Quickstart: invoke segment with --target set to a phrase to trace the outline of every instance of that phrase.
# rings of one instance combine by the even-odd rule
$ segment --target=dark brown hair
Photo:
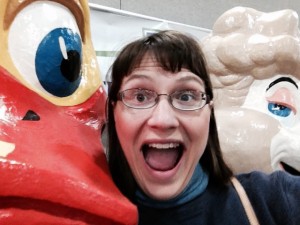
[[[207,71],[204,56],[198,42],[193,38],[185,34],[174,31],[162,31],[135,41],[125,46],[114,62],[111,69],[111,85],[109,89],[107,106],[108,130],[108,157],[109,167],[114,181],[124,195],[134,202],[134,195],[137,185],[128,164],[122,149],[116,132],[115,125],[113,102],[117,102],[117,97],[123,78],[131,73],[133,69],[139,65],[146,53],[152,54],[165,71],[177,72],[184,68],[199,76],[204,81],[205,87],[205,91],[213,100],[213,91],[208,72]],[[210,181],[224,186],[229,180],[232,175],[232,171],[225,163],[222,157],[218,136],[214,112],[213,107],[211,113],[209,131],[209,136],[207,145],[203,155],[200,160],[203,169],[209,173]]]

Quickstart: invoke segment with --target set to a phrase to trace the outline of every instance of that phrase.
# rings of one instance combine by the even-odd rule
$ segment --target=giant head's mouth
[[[28,163],[21,163],[14,160],[0,159],[0,166],[1,170],[0,177],[1,182],[0,195],[0,224],[25,224],[40,224],[69,225],[104,224],[102,225],[115,224],[135,224],[136,219],[136,215],[135,207],[124,198],[118,191],[108,176],[102,175],[106,172],[96,165],[87,163],[89,157],[84,154],[80,154],[73,147],[73,154],[77,155],[87,170],[96,175],[92,177],[87,177],[82,171],[80,163],[74,161],[74,166],[67,161],[63,161],[72,175],[71,177],[65,172],[58,173],[56,170],[49,171],[46,167],[42,168]]]
[[[12,197],[8,196],[4,197],[0,196],[0,212],[5,211],[5,216],[0,218],[0,223],[9,224],[18,224],[25,220],[27,224],[41,224],[47,221],[47,224],[59,225],[84,224],[98,224],[101,220],[101,224],[110,224],[113,222],[108,219],[88,212],[83,210],[70,207],[57,203],[52,202],[45,200],[41,200],[28,198],[16,197]]]
[[[284,171],[285,171],[292,175],[299,176],[300,176],[300,171],[297,170],[291,166],[283,162],[280,163]]]
[[[149,167],[153,169],[153,170],[162,171],[167,171],[171,170],[176,167],[182,156],[184,147],[182,144],[178,143],[153,143],[149,144],[144,144],[142,148],[143,153],[145,161]]]

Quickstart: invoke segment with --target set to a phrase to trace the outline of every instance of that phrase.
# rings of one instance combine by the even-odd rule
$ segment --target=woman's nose
[[[167,129],[178,127],[179,123],[175,110],[169,101],[167,96],[161,96],[159,99],[158,103],[153,107],[150,117],[148,120],[148,125],[154,128]]]

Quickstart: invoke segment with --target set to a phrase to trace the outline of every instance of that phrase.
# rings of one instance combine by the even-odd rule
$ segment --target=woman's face
[[[140,188],[149,196],[155,199],[162,200],[171,199],[181,193],[188,183],[200,158],[203,153],[207,143],[209,131],[210,112],[210,107],[207,103],[202,109],[191,111],[183,111],[173,108],[169,102],[167,96],[163,95],[159,97],[158,104],[151,108],[145,109],[139,109],[129,108],[120,101],[117,101],[114,107],[114,115],[118,137],[123,150],[132,172]],[[159,94],[171,94],[176,91],[189,90],[196,90],[205,91],[204,83],[200,78],[188,70],[184,69],[177,73],[168,72],[164,70],[149,56],[145,56],[140,65],[133,70],[122,82],[120,91],[135,88],[141,88],[154,91]]]

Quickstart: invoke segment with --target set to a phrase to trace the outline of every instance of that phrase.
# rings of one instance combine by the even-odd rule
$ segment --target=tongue
[[[180,153],[179,149],[172,148],[170,149],[164,149],[148,148],[148,149],[144,151],[144,155],[146,162],[152,169],[161,171],[165,171],[173,169],[176,165],[177,164]]]

